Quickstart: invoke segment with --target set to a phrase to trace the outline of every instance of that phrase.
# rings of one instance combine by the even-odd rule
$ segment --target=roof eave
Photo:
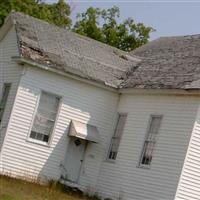
[[[145,89],[141,88],[143,89],[131,88],[122,88],[117,91],[121,94],[133,94],[150,95],[177,95],[175,96],[180,95],[195,95],[199,96],[200,94],[200,89],[192,89],[194,88],[190,89],[189,88],[187,89],[181,89],[183,88],[177,89]]]
[[[51,68],[47,66],[33,61],[29,59],[25,58],[21,56],[14,56],[13,55],[12,60],[21,65],[27,65],[31,67],[37,67],[44,70],[54,73],[70,78],[83,82],[89,84],[111,91],[117,93],[117,88],[113,86],[106,85],[102,82],[98,82],[93,80],[86,79],[74,74],[62,72],[58,70]]]

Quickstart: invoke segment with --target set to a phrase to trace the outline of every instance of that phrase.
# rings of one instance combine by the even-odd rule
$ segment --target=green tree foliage
[[[151,32],[155,30],[151,27],[147,27],[142,23],[137,23],[131,18],[126,19],[123,23],[117,23],[120,16],[120,11],[118,7],[115,6],[109,9],[103,9],[95,8],[91,7],[87,9],[85,13],[77,14],[77,21],[73,27],[73,31],[86,36],[105,43],[118,48],[125,51],[130,51],[148,42],[149,37]]]
[[[66,27],[70,27],[71,23],[71,21],[69,17],[70,13],[70,6],[63,0],[58,0],[58,2],[57,3],[49,4],[41,0],[0,0],[0,27],[3,23],[5,18],[11,10],[19,11],[37,18],[47,21],[47,22],[55,24],[59,26]]]
[[[77,20],[72,30],[78,33],[113,46],[126,51],[130,51],[148,42],[151,33],[154,29],[146,26],[142,23],[137,23],[131,18],[127,19],[121,23],[119,23],[120,11],[118,7],[115,6],[109,9],[102,9],[90,7],[83,13],[77,15]],[[58,0],[57,3],[48,4],[43,0],[0,0],[0,26],[3,24],[4,20],[11,10],[19,11],[32,16],[46,21],[53,24],[64,27],[70,28],[71,24],[71,19],[69,18],[70,12],[70,7],[65,0]]]

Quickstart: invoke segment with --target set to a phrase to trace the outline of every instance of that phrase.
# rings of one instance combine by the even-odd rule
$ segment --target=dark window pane
[[[0,123],[1,123],[3,116],[6,105],[10,90],[11,86],[11,84],[9,83],[5,83],[3,87],[3,90],[2,97],[0,101]]]
[[[162,117],[160,116],[151,116],[151,118],[147,135],[146,139],[144,143],[142,154],[140,160],[140,165],[144,165],[149,166],[151,164],[153,153],[155,146],[156,141],[158,132],[160,125]]]
[[[118,118],[115,130],[114,136],[112,138],[109,151],[108,155],[108,159],[116,160],[117,155],[120,142],[123,131],[125,124],[127,116],[127,114],[120,114],[119,113]]]
[[[48,135],[44,135],[43,141],[46,142],[48,142],[49,138],[49,136]]]
[[[36,132],[32,131],[31,132],[30,137],[34,139],[36,138]]]
[[[48,142],[51,134],[52,133],[56,118],[58,107],[60,99],[56,96],[42,91],[39,104],[36,115],[35,116],[32,129],[32,132],[35,132],[35,134],[30,133],[30,137],[41,141]]]
[[[43,141],[43,137],[44,135],[40,133],[37,133],[36,138],[38,140]]]

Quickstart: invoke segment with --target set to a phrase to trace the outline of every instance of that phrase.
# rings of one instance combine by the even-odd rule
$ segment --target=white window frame
[[[150,118],[148,123],[147,130],[143,144],[141,152],[139,159],[138,166],[140,168],[150,169],[152,163],[153,157],[155,151],[156,145],[158,141],[159,133],[163,117],[163,115],[153,114],[149,116],[151,117]],[[154,142],[154,144],[151,154],[151,159],[149,164],[143,164],[142,162],[146,148],[145,149],[145,144],[149,142],[153,142],[152,143]],[[153,118],[159,118],[160,120],[159,126],[157,128],[156,139],[155,141],[151,140],[148,140],[149,137],[151,133],[150,130],[152,124]]]
[[[12,85],[12,83],[4,83],[2,89],[1,97],[0,100],[0,104],[1,104],[4,97],[3,94],[4,96],[4,94],[7,86],[9,88],[8,93],[7,95],[5,104],[3,108],[1,109],[3,110],[0,121],[0,126],[2,124],[3,118],[4,116],[7,103],[7,101],[9,97]]]
[[[50,147],[51,145],[55,130],[59,115],[62,103],[63,97],[54,93],[43,90],[41,90],[38,96],[37,102],[36,105],[33,116],[31,124],[28,135],[27,136],[26,141],[32,143],[38,144],[44,146]],[[55,119],[54,125],[52,129],[50,136],[49,134],[49,138],[48,142],[46,142],[32,138],[30,137],[31,133],[34,123],[35,117],[36,117],[39,106],[40,101],[42,93],[46,93],[51,95],[55,95],[54,96],[59,98],[59,103],[56,116]]]
[[[119,150],[120,142],[121,144],[121,139],[123,134],[127,119],[128,115],[128,113],[124,113],[120,112],[121,113],[117,113],[117,119],[116,121],[114,133],[111,139],[109,149],[108,151],[106,160],[110,162],[114,162],[116,161]],[[121,116],[124,115],[126,116],[125,122],[124,122],[122,130],[119,136],[117,137],[115,136],[117,131],[118,124],[120,119],[120,115]],[[110,155],[113,143],[113,139],[118,140],[119,140],[118,143],[116,154],[114,158],[110,158]]]

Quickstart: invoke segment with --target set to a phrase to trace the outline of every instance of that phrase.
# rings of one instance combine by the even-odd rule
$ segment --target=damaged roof
[[[130,55],[135,56],[140,56],[142,60],[136,68],[132,69],[128,72],[124,82],[122,83],[121,87],[128,88],[148,88],[155,89],[153,88],[168,89],[200,89],[200,35],[191,35],[189,36],[165,37],[153,41],[139,48],[134,51],[130,52]]]
[[[65,73],[69,73],[80,77],[86,79],[101,83],[114,88],[130,88],[153,89],[200,89],[200,35],[169,37],[160,38],[149,43],[129,53],[122,51],[118,49],[86,37],[80,35],[63,28],[61,28],[46,22],[18,12],[12,12],[9,16],[15,26],[18,38],[20,52],[22,57]]]
[[[80,35],[63,28],[61,28],[46,22],[18,12],[11,12],[10,16],[14,22],[16,28],[21,56],[41,64],[43,64],[49,67],[60,71],[77,75],[83,78],[93,80],[115,88],[122,82],[122,76],[126,71],[135,66],[138,60],[126,55],[127,53],[118,49],[86,37]]]

